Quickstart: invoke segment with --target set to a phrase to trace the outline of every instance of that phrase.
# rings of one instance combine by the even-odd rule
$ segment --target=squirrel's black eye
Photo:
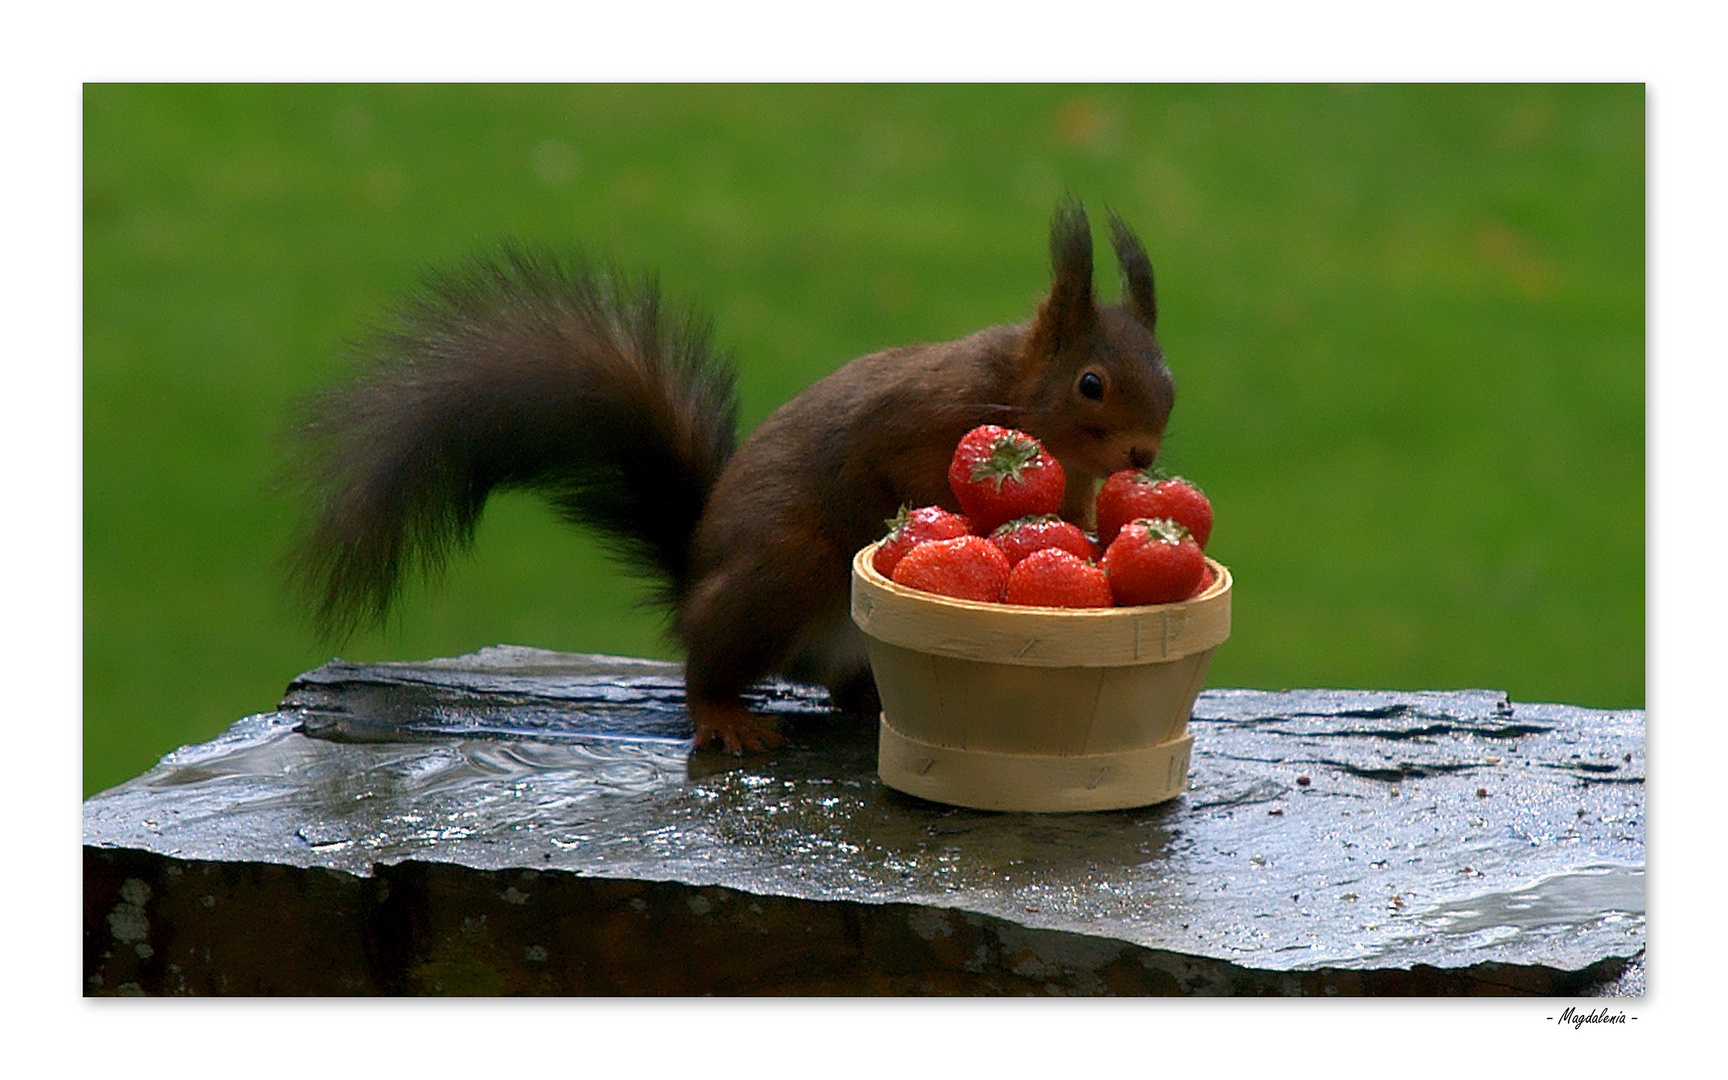
[[[1103,380],[1097,372],[1087,371],[1080,376],[1077,386],[1079,393],[1085,398],[1096,401],[1102,399],[1104,388]]]

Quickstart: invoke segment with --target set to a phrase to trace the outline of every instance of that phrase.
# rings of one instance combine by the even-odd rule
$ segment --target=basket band
[[[1217,582],[1197,599],[1171,604],[1130,608],[1076,609],[1035,608],[957,600],[907,588],[880,576],[869,561],[876,544],[858,551],[853,563],[851,617],[868,636],[906,648],[959,659],[1042,667],[1111,667],[1170,661],[1215,648],[1230,635],[1232,582],[1228,568],[1209,560]]]
[[[891,727],[884,716],[879,728],[879,775],[885,785],[921,798],[978,809],[1047,812],[1103,810],[1144,806],[1170,799],[1186,790],[1193,737],[1187,733],[1167,743],[1104,754],[1061,756],[1026,755],[970,750],[934,745],[909,737]]]

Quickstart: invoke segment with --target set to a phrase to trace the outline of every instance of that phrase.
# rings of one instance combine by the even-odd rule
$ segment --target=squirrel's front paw
[[[747,752],[760,752],[782,746],[787,742],[773,719],[752,714],[740,703],[716,704],[692,701],[688,704],[695,724],[695,748],[700,749],[722,749],[737,756]]]

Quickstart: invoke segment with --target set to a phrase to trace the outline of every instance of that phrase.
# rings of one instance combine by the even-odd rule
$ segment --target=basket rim
[[[913,602],[924,602],[957,610],[983,612],[1004,616],[1023,614],[1047,618],[1053,615],[1085,619],[1133,618],[1155,613],[1174,612],[1211,600],[1231,588],[1232,580],[1228,567],[1208,556],[1202,556],[1214,572],[1214,582],[1206,591],[1185,600],[1156,605],[1118,606],[1098,608],[1069,608],[976,601],[945,596],[897,584],[874,569],[871,557],[884,540],[878,540],[860,549],[853,558],[853,571],[872,586]]]

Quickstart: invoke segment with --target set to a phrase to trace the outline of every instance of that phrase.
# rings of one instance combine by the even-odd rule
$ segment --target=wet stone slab
[[[1206,691],[1195,706],[1193,774],[1185,797],[1144,810],[1059,815],[991,813],[934,805],[884,788],[874,775],[874,724],[830,711],[822,691],[787,684],[762,687],[752,705],[781,715],[795,746],[752,759],[691,752],[678,665],[505,647],[423,664],[326,665],[295,680],[277,712],[244,718],[216,740],[170,753],[154,770],[85,802],[85,982],[87,994],[1642,994],[1645,926],[1643,714],[1512,703],[1496,692]]]

